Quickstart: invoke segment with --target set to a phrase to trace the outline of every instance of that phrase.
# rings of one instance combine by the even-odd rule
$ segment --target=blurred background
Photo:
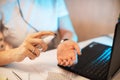
[[[120,12],[120,0],[65,0],[70,16],[74,27],[79,39],[79,41],[81,41],[96,37],[103,35],[109,34],[114,32],[115,25],[117,22],[118,17]]]

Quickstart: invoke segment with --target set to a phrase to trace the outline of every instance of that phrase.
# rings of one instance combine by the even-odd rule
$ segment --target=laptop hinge
[[[119,12],[118,22],[120,22],[120,14]]]

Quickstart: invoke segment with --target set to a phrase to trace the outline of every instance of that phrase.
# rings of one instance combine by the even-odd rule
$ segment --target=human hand
[[[14,57],[15,61],[19,61],[17,62],[21,61],[26,57],[28,57],[32,60],[39,56],[40,55],[40,51],[38,46],[40,46],[41,49],[42,47],[42,51],[45,51],[47,49],[47,45],[42,39],[41,40],[42,36],[52,35],[56,35],[52,32],[48,31],[42,31],[44,32],[33,33],[35,34],[28,35],[22,44],[17,48],[16,49],[17,54],[14,55],[15,59]]]
[[[57,50],[57,56],[58,64],[61,65],[65,66],[69,66],[73,65],[75,60],[76,60],[76,55],[78,54],[80,55],[80,51],[79,47],[77,43],[71,40],[66,40],[68,41],[65,41],[59,44]],[[77,54],[76,54],[76,53],[77,53]]]

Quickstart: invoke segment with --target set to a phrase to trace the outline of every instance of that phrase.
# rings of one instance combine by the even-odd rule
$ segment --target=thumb
[[[74,44],[74,47],[78,55],[81,55],[80,48],[77,43],[75,46]]]

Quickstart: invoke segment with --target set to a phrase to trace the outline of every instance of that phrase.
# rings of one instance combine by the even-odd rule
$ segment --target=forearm
[[[62,39],[66,39],[64,38],[70,39],[76,42],[78,41],[78,39],[75,31],[71,21],[69,15],[65,15],[67,16],[64,16],[59,19],[60,25],[59,26],[59,30],[61,38]]]
[[[14,61],[15,57],[14,53],[15,55],[17,51],[16,50],[17,48],[13,49],[11,49],[3,51],[0,51],[0,66],[2,66],[10,63],[15,61],[15,59]]]

